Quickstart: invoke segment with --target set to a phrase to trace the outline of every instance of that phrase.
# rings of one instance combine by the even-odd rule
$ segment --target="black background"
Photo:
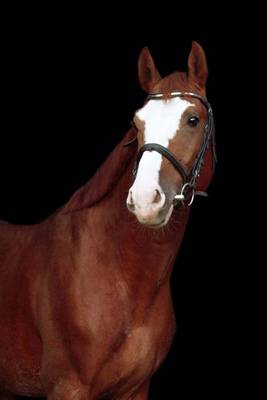
[[[242,158],[249,136],[249,122],[244,123],[247,112],[244,106],[245,92],[252,89],[246,76],[254,65],[255,43],[247,29],[254,15],[242,22],[228,10],[213,8],[206,10],[171,8],[145,14],[142,9],[132,5],[119,17],[121,10],[109,9],[103,5],[102,13],[96,14],[91,11],[66,9],[62,10],[13,10],[8,15],[3,33],[1,87],[1,156],[0,161],[1,181],[0,218],[17,224],[29,224],[41,221],[67,200],[73,192],[89,179],[127,130],[134,111],[143,103],[144,95],[138,85],[137,62],[139,53],[145,45],[149,46],[160,73],[164,76],[177,69],[185,71],[192,40],[197,40],[206,52],[210,74],[206,92],[215,114],[218,162],[215,178],[210,188],[208,199],[198,199],[193,206],[190,220],[172,278],[172,289],[177,321],[177,334],[168,357],[153,379],[150,399],[179,398],[186,399],[196,395],[215,398],[219,395],[247,390],[251,387],[251,376],[246,374],[251,367],[248,362],[249,352],[245,337],[251,323],[250,314],[252,286],[246,287],[250,272],[244,265],[237,237],[240,233],[237,228],[244,204],[232,201],[237,195],[236,174],[240,175]]]

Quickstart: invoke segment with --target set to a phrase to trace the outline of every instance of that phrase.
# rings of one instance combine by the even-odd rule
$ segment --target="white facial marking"
[[[174,138],[180,126],[181,118],[185,110],[189,107],[191,107],[195,105],[178,97],[177,98],[173,98],[166,101],[160,100],[151,100],[140,110],[136,114],[139,119],[145,122],[144,139],[144,143],[156,143],[168,148],[170,140]],[[140,161],[136,178],[135,184],[144,188],[150,186],[152,181],[159,183],[159,175],[162,159],[162,155],[154,151],[152,152],[145,152]]]
[[[139,163],[137,174],[134,183],[129,191],[127,202],[134,204],[134,211],[139,221],[143,223],[154,223],[158,222],[158,214],[165,202],[165,195],[159,184],[159,174],[163,157],[161,154],[155,151],[150,152],[146,150],[143,154]],[[180,98],[173,98],[166,101],[162,100],[151,100],[141,109],[136,114],[137,118],[144,123],[144,143],[156,143],[168,148],[170,140],[174,138],[180,126],[182,116],[185,110],[189,107],[193,107],[194,104]],[[172,205],[166,215],[166,219],[162,225],[167,224],[173,209]]]

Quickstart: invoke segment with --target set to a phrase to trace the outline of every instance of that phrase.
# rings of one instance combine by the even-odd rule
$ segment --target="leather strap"
[[[135,176],[137,171],[137,170],[140,160],[142,156],[145,151],[155,151],[161,154],[169,160],[177,171],[181,174],[184,184],[188,179],[189,175],[189,171],[178,161],[176,159],[174,155],[168,149],[161,145],[156,143],[148,143],[141,147],[137,155],[136,161],[136,165],[134,170],[133,172]]]

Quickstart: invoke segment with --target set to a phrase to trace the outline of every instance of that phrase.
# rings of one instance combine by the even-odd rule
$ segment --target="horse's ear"
[[[206,58],[204,51],[200,45],[197,42],[193,41],[191,51],[189,55],[188,62],[188,76],[191,81],[196,84],[202,89],[204,89],[208,75],[208,70]]]
[[[142,88],[145,92],[150,93],[155,85],[156,85],[161,78],[161,77],[154,63],[153,59],[149,50],[147,47],[144,47],[141,52],[139,57],[138,64],[138,75],[140,84]]]

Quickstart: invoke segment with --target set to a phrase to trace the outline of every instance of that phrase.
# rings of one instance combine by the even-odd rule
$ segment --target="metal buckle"
[[[180,194],[176,194],[174,197],[174,200],[180,201],[184,206],[191,206],[194,200],[195,196],[195,190],[191,183],[187,182],[189,183],[185,183],[182,188]],[[189,201],[188,202],[184,202],[188,200],[187,194],[188,196],[188,190],[191,189],[191,196]]]

